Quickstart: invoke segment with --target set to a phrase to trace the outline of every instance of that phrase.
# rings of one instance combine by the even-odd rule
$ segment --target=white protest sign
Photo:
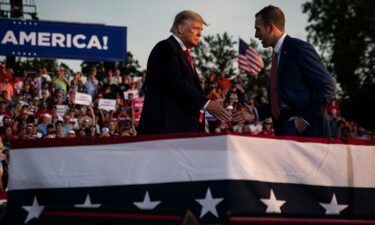
[[[78,91],[75,95],[75,101],[74,99],[75,104],[84,105],[90,105],[92,101],[92,96],[84,93],[80,93]]]
[[[103,109],[107,111],[115,110],[116,108],[116,100],[110,99],[101,99],[103,98],[99,99],[98,107],[99,109]]]
[[[56,105],[56,111],[59,116],[64,116],[68,108],[68,105]]]
[[[131,92],[133,94],[133,98],[139,98],[139,91],[137,90],[131,90],[129,91],[125,91],[124,94],[124,98],[127,99],[128,99],[128,96]]]

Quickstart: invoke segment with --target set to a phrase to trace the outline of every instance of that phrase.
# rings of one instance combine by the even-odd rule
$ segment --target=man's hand
[[[242,123],[247,122],[251,122],[255,120],[256,118],[253,107],[246,104],[245,103],[245,108],[244,106],[241,110],[234,114],[233,118],[233,122]]]
[[[231,114],[222,107],[219,101],[215,100],[210,100],[206,108],[207,111],[215,117],[222,122],[226,122],[231,120]]]
[[[292,117],[288,120],[290,121],[294,120],[295,126],[297,129],[299,133],[301,133],[307,129],[309,125],[308,124],[304,119],[301,118],[303,117]]]

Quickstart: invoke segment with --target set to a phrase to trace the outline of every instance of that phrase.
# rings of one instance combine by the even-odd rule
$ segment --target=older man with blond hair
[[[218,101],[210,101],[205,97],[189,49],[193,47],[197,47],[203,30],[203,25],[207,25],[204,19],[196,12],[186,10],[177,14],[170,30],[172,34],[168,39],[159,42],[152,50],[149,57],[147,67],[147,74],[145,82],[145,100],[139,126],[139,134],[153,134],[183,132],[204,132],[204,112],[206,110],[223,122],[230,120],[230,115],[223,108]]]

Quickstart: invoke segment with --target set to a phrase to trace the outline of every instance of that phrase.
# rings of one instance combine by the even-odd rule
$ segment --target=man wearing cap
[[[33,135],[33,131],[34,125],[33,123],[28,123],[26,127],[26,131],[24,135],[21,136],[21,139],[35,139],[37,138]]]
[[[43,116],[42,123],[38,125],[38,129],[40,133],[41,132],[44,137],[47,133],[47,127],[50,123],[51,125],[51,120],[52,116],[48,113],[45,113]]]
[[[68,139],[69,138],[73,138],[76,137],[75,131],[74,130],[70,130],[67,134]]]
[[[206,23],[199,14],[192,11],[185,10],[177,14],[171,29],[172,34],[169,38],[158,43],[152,50],[148,60],[147,69],[147,74],[144,86],[145,94],[144,106],[142,112],[139,125],[139,135],[181,132],[203,132],[205,127],[204,114],[204,109],[220,120],[225,121],[230,120],[230,115],[221,105],[218,101],[209,101],[204,94],[189,49],[198,46],[199,41],[203,27]]]

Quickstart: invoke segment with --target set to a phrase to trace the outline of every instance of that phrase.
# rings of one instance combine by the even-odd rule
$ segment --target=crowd
[[[142,84],[142,80],[136,81],[129,75],[122,75],[119,69],[113,71],[109,70],[103,79],[97,79],[96,68],[92,68],[86,78],[79,72],[75,73],[71,76],[65,72],[63,67],[59,67],[54,71],[50,72],[45,68],[39,69],[37,73],[31,73],[25,70],[20,76],[15,76],[12,69],[7,69],[3,67],[1,72],[0,81],[0,134],[4,145],[8,145],[12,139],[26,139],[101,136],[136,135],[136,130],[132,118],[132,99],[134,94],[132,93],[124,98],[124,91],[135,90],[142,96],[140,88]],[[101,98],[116,100],[117,105],[117,109],[112,111],[107,111],[98,108],[98,100]],[[87,106],[75,104],[75,97],[76,93],[85,93],[91,95],[93,100],[92,104]]]
[[[133,97],[143,97],[142,87],[146,72],[142,72],[136,75],[122,74],[120,69],[108,70],[105,75],[98,78],[96,68],[91,68],[90,72],[85,76],[78,72],[71,75],[65,72],[64,67],[59,67],[54,71],[49,71],[45,68],[41,68],[35,73],[24,70],[22,74],[17,75],[3,64],[0,76],[0,136],[4,145],[8,146],[11,140],[47,138],[53,138],[127,136],[135,136],[137,132],[137,121],[134,117],[134,109],[132,105]],[[212,72],[201,76],[201,84],[209,99],[222,101],[224,108],[232,113],[247,105],[256,106],[268,103],[267,88],[251,84],[246,78],[238,76],[230,80],[223,72],[217,74]],[[207,121],[206,126],[206,132],[221,132],[226,131],[257,135],[273,135],[272,121],[268,120],[260,122],[237,124],[232,122],[222,123],[206,112]],[[328,107],[327,112],[331,119],[331,126],[335,138],[342,138],[373,139],[374,135],[355,124],[340,117],[340,108],[338,102],[335,98]],[[100,98],[116,100],[117,109],[109,111],[98,108],[98,102]],[[75,104],[75,96],[77,92],[91,95],[93,100],[91,105],[86,106]],[[123,92],[131,91],[126,96]]]

